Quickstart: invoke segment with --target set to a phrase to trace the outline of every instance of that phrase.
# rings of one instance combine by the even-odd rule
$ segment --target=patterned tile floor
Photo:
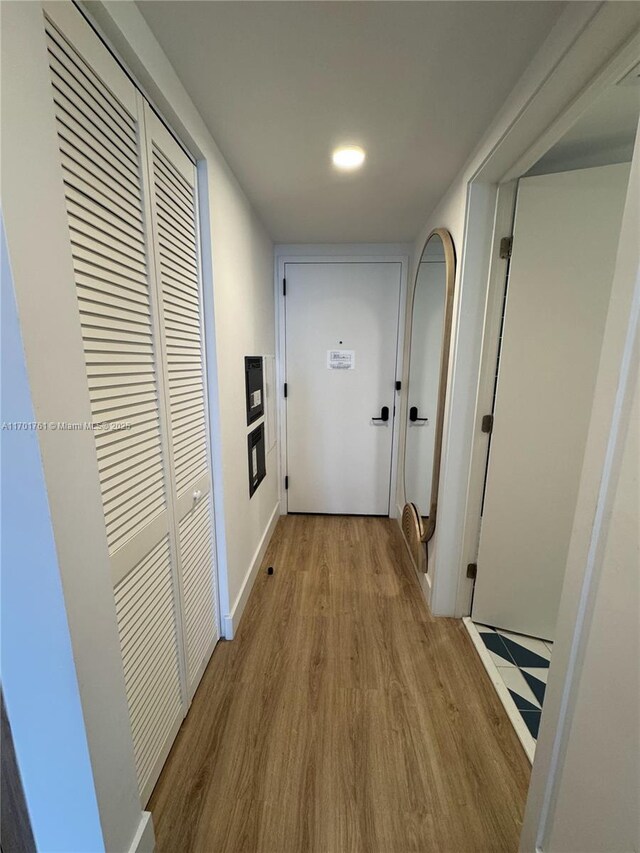
[[[497,669],[532,737],[537,739],[553,643],[535,638],[517,634],[479,624],[475,625]]]

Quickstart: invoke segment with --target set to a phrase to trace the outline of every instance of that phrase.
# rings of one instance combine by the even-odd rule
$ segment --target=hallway
[[[383,518],[290,516],[281,518],[248,603],[236,640],[217,646],[150,802],[159,853],[226,851],[289,853],[296,851],[395,853],[432,850],[441,853],[516,851],[529,776],[529,766],[518,740],[460,621],[430,617],[395,521]]]

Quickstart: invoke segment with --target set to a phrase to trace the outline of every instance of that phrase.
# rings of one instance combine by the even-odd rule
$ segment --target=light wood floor
[[[528,762],[460,621],[430,617],[394,521],[377,518],[290,516],[280,520],[263,565],[274,565],[275,575],[259,574],[235,641],[218,644],[150,803],[159,853],[221,853],[227,851],[278,853],[408,853],[414,851],[441,853],[516,851],[529,775]]]

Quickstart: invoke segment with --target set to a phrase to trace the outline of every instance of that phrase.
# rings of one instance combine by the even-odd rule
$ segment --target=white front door
[[[328,263],[287,263],[285,268],[286,290],[286,399],[288,512],[387,515],[389,510],[401,266],[400,262]]]
[[[603,334],[608,308],[630,166],[624,164],[525,178],[519,185],[501,354],[472,614],[475,621],[542,638],[553,639],[571,533]]]

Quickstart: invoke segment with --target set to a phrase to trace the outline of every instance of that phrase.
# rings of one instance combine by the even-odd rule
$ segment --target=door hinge
[[[477,563],[469,563],[467,566],[466,577],[470,579],[476,579],[477,575]]]
[[[286,296],[286,278],[283,278],[283,296]]]
[[[483,433],[489,434],[492,432],[494,420],[494,415],[491,414],[483,416],[481,424],[481,428]]]
[[[286,398],[288,395],[288,385],[285,381],[284,386],[284,397]]]
[[[499,257],[502,259],[509,259],[511,258],[513,243],[513,239],[512,235],[501,239],[499,249]]]
[[[395,390],[399,392],[401,389],[401,381],[399,380],[398,379],[395,383]]]
[[[289,478],[287,474],[285,477],[285,490],[288,490],[289,484]]]

